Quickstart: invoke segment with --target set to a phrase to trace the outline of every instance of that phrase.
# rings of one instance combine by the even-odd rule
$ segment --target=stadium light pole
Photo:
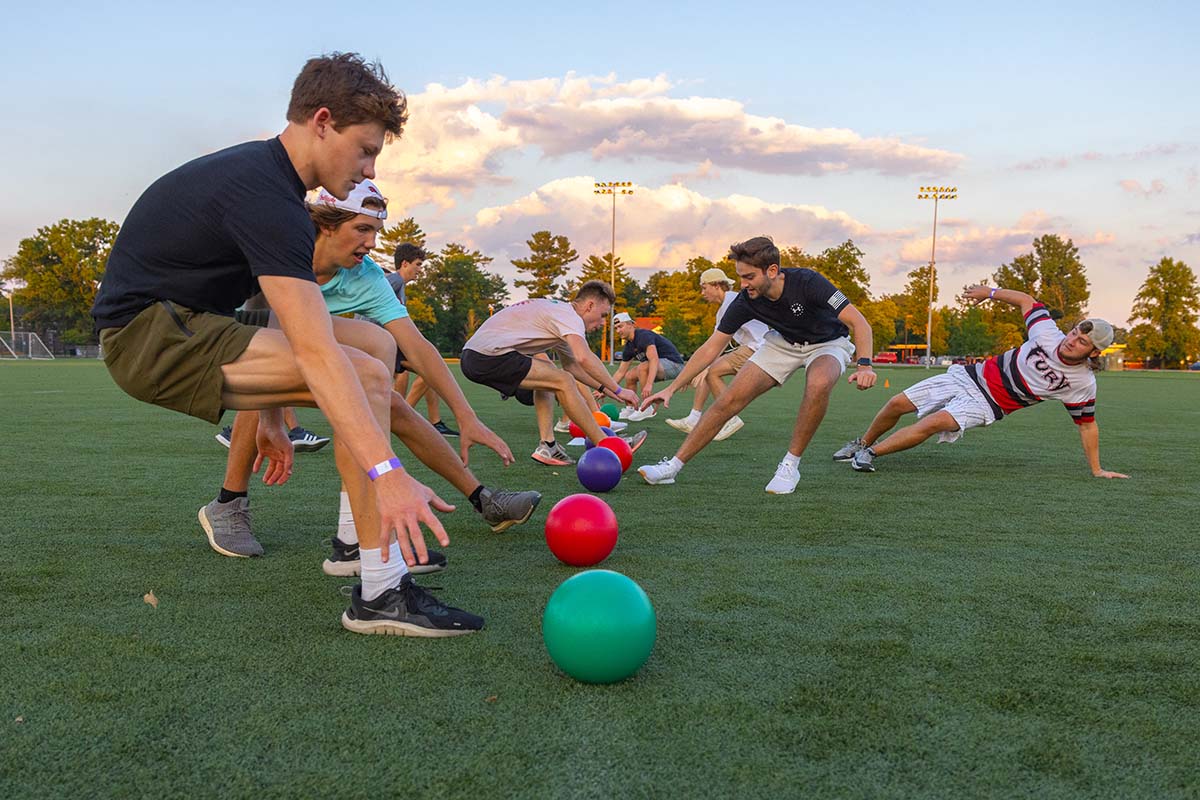
[[[14,290],[9,287],[5,287],[4,294],[6,294],[8,300],[10,316],[10,340],[15,347],[15,319],[13,307],[13,300]]]
[[[917,199],[922,200],[932,199],[934,203],[933,230],[929,278],[929,298],[926,337],[927,342],[926,353],[926,369],[931,368],[932,315],[934,298],[933,293],[935,279],[937,214],[939,200],[955,200],[957,196],[957,187],[923,187],[919,188]]]
[[[615,292],[615,263],[616,199],[617,195],[634,195],[633,182],[625,181],[617,181],[613,182],[594,182],[594,195],[612,195],[612,213],[610,263],[610,284]],[[610,313],[607,323],[609,330],[608,343],[609,357],[608,362],[610,366],[614,364],[615,348],[615,326],[612,322],[612,313]]]

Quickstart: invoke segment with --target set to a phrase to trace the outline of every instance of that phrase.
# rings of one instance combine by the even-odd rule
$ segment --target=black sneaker
[[[459,432],[448,427],[443,421],[440,420],[433,424],[434,429],[444,436],[455,437],[460,436]]]
[[[361,575],[359,544],[345,544],[335,536],[331,539],[332,549],[332,555],[323,562],[322,569],[326,575],[341,577],[357,576]],[[415,574],[425,574],[443,571],[447,566],[447,559],[440,551],[427,550],[427,564],[417,564],[408,570]]]
[[[500,533],[512,526],[526,522],[531,516],[542,498],[541,493],[534,491],[515,492],[484,487],[480,494],[481,514],[493,532]]]
[[[321,449],[331,441],[330,437],[321,437],[301,427],[296,427],[289,430],[289,438],[293,445],[295,452],[314,452]]]
[[[386,591],[379,597],[369,602],[363,601],[361,584],[355,585],[352,590],[350,606],[343,614],[341,620],[344,628],[355,633],[427,637],[448,637],[476,632],[484,626],[484,618],[441,603],[429,592],[413,582],[411,575],[406,574],[397,588]]]
[[[231,447],[232,426],[230,425],[222,428],[220,432],[214,438],[222,445],[227,448]]]

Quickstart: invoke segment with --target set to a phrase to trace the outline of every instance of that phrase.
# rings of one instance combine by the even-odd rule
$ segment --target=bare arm
[[[656,402],[663,402],[665,407],[669,407],[669,401],[675,392],[685,387],[698,375],[718,358],[732,339],[732,335],[717,330],[695,351],[678,376],[665,388],[642,400],[642,409],[647,407]]]
[[[1101,478],[1128,478],[1128,475],[1104,470],[1101,466],[1099,454],[1099,436],[1098,427],[1095,422],[1087,422],[1079,425],[1082,446],[1089,466],[1094,476]]]
[[[575,334],[568,334],[565,338],[570,348],[570,356],[582,373],[570,370],[573,375],[584,382],[601,389],[608,395],[625,403],[632,403],[638,401],[635,393],[622,387],[617,383],[597,357],[588,347],[585,339]]]
[[[856,360],[868,359],[868,364],[857,366],[856,370],[848,377],[848,382],[856,384],[860,390],[868,389],[875,384],[877,377],[869,362],[873,353],[873,332],[869,323],[858,309],[853,304],[847,304],[838,315],[838,318],[851,329],[856,351]]]
[[[982,285],[974,285],[967,288],[964,293],[964,297],[977,301],[992,299],[1018,307],[1023,315],[1027,314],[1037,301],[1031,296],[1018,290],[995,288]]]

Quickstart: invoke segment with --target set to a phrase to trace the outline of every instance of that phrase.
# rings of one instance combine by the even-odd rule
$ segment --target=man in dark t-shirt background
[[[415,635],[452,635],[480,629],[483,619],[440,604],[411,581],[406,565],[428,560],[420,525],[426,525],[442,545],[448,544],[447,533],[432,511],[453,508],[405,471],[390,443],[390,398],[396,345],[389,333],[369,323],[330,317],[312,271],[315,229],[304,204],[305,191],[321,186],[337,199],[345,199],[358,182],[375,177],[375,161],[386,141],[402,133],[407,102],[379,67],[350,52],[309,59],[293,85],[285,129],[277,138],[238,145],[191,161],[152,183],[130,210],[112,249],[93,309],[106,364],[117,385],[135,398],[216,423],[225,409],[261,410],[256,440],[268,485],[287,481],[293,454],[279,407],[290,405],[319,406],[334,428],[336,458],[361,538],[362,584],[354,589],[345,618],[379,623],[379,633],[396,633],[413,615],[409,610],[441,605],[440,630]],[[234,310],[261,289],[280,328],[255,328],[235,321]]]
[[[770,328],[761,346],[688,435],[674,457],[638,469],[644,480],[651,484],[672,484],[684,465],[714,438],[726,421],[743,410],[754,398],[783,383],[802,367],[806,372],[805,388],[787,451],[765,491],[774,494],[791,494],[799,481],[799,460],[825,414],[832,389],[849,362],[851,354],[857,352],[857,370],[847,379],[861,390],[874,386],[876,376],[871,367],[872,332],[868,321],[828,279],[811,269],[781,269],[779,251],[770,238],[763,235],[732,246],[730,254],[743,289],[728,308],[715,332],[693,355],[682,371],[668,387],[642,400],[645,408],[661,401],[666,407],[674,393],[685,386],[722,353],[738,329],[753,318],[762,321]],[[846,336],[853,330],[853,344]]]
[[[639,397],[644,397],[651,393],[653,382],[671,379],[678,375],[684,364],[684,359],[674,344],[664,336],[652,330],[637,327],[632,318],[627,312],[621,312],[612,317],[616,335],[627,341],[622,353],[622,362],[613,378],[619,383],[626,378],[628,389],[638,387]],[[637,409],[632,407],[622,411],[622,419],[641,421],[654,416],[656,408]]]

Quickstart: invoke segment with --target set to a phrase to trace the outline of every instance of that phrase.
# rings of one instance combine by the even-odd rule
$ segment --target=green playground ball
[[[615,420],[619,417],[620,410],[617,404],[613,402],[607,402],[600,407],[600,410],[604,413],[609,416],[610,420]]]
[[[550,657],[561,670],[581,682],[597,684],[615,683],[635,674],[649,657],[656,639],[656,616],[649,598],[636,582],[622,574],[608,570],[589,570],[575,575],[562,583],[551,596],[543,617],[543,638]]]

